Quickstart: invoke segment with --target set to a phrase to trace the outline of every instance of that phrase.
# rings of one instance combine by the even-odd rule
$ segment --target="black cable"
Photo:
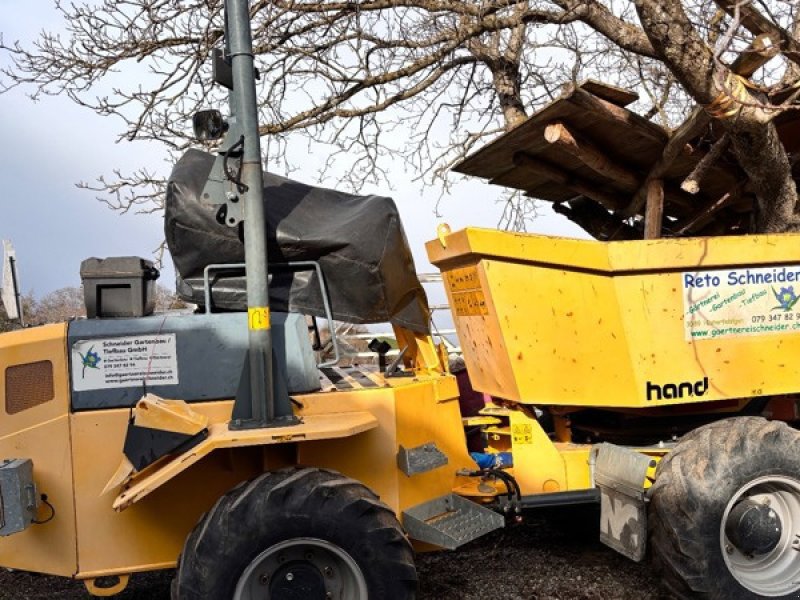
[[[45,524],[52,520],[55,516],[56,512],[54,506],[48,501],[48,497],[45,493],[40,495],[41,500],[46,506],[50,508],[51,513],[49,517],[41,521],[33,519],[32,522],[34,524],[38,524],[40,525]]]
[[[516,489],[513,485],[511,476],[510,475],[499,470],[490,468],[485,470],[486,473],[502,481],[507,489],[507,498],[510,505],[514,506],[514,497]]]
[[[494,468],[488,468],[472,471],[462,472],[462,475],[473,477],[481,477],[492,476],[502,481],[506,489],[506,496],[509,503],[512,507],[516,505],[517,508],[521,507],[522,501],[521,489],[516,479],[509,473],[500,469]]]
[[[230,155],[238,151],[241,146],[242,153],[244,150],[244,142],[245,138],[243,134],[239,140],[234,144],[224,153],[223,164],[223,170],[226,176],[236,187],[240,194],[248,191],[248,186],[241,181],[243,166],[243,159],[239,161],[237,174],[230,171],[228,167],[228,160]]]
[[[516,479],[509,473],[500,469],[488,469],[487,471],[496,475],[501,474],[501,478],[507,478],[511,483],[513,485],[515,494],[519,502],[521,502],[521,489]]]

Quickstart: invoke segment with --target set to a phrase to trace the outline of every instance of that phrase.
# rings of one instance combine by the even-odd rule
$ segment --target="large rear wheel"
[[[290,600],[365,600],[369,599],[408,600],[414,597],[417,583],[412,550],[393,512],[362,484],[331,471],[307,468],[265,474],[223,496],[190,534],[181,557],[173,587],[173,599],[178,600],[249,600],[253,599]]]
[[[654,563],[667,587],[680,598],[706,598],[714,600],[780,598],[800,598],[800,433],[784,424],[754,417],[743,417],[724,420],[700,428],[687,435],[659,465],[650,495],[649,522]]]

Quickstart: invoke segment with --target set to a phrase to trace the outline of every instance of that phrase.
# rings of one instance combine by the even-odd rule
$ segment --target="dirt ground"
[[[597,542],[596,515],[584,509],[560,509],[537,512],[526,516],[525,523],[485,537],[455,552],[445,552],[420,555],[417,560],[420,582],[418,600],[485,600],[490,597],[508,600],[672,600],[661,591],[647,564],[635,564]],[[0,574],[0,599],[69,600],[89,597],[81,583],[73,581],[4,570]],[[116,597],[120,600],[169,600],[170,571],[134,576],[125,592]]]

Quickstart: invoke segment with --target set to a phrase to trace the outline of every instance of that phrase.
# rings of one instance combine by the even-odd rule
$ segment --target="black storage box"
[[[129,317],[139,317],[152,314],[155,306],[155,281],[159,276],[159,272],[151,261],[137,257],[111,257],[106,259],[92,258],[86,259],[81,263],[80,274],[83,284],[87,318]]]

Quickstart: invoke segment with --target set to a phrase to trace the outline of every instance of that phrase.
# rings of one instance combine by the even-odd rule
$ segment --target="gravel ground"
[[[417,562],[420,580],[419,600],[486,600],[493,597],[508,600],[671,600],[661,591],[647,564],[635,564],[597,542],[597,516],[582,509],[559,509],[527,515],[525,523],[485,537],[455,552],[430,553],[419,556]],[[19,572],[1,571],[0,576],[0,599],[69,600],[89,597],[81,583],[74,581]],[[168,600],[171,571],[135,575],[125,592],[115,597],[120,600]]]

